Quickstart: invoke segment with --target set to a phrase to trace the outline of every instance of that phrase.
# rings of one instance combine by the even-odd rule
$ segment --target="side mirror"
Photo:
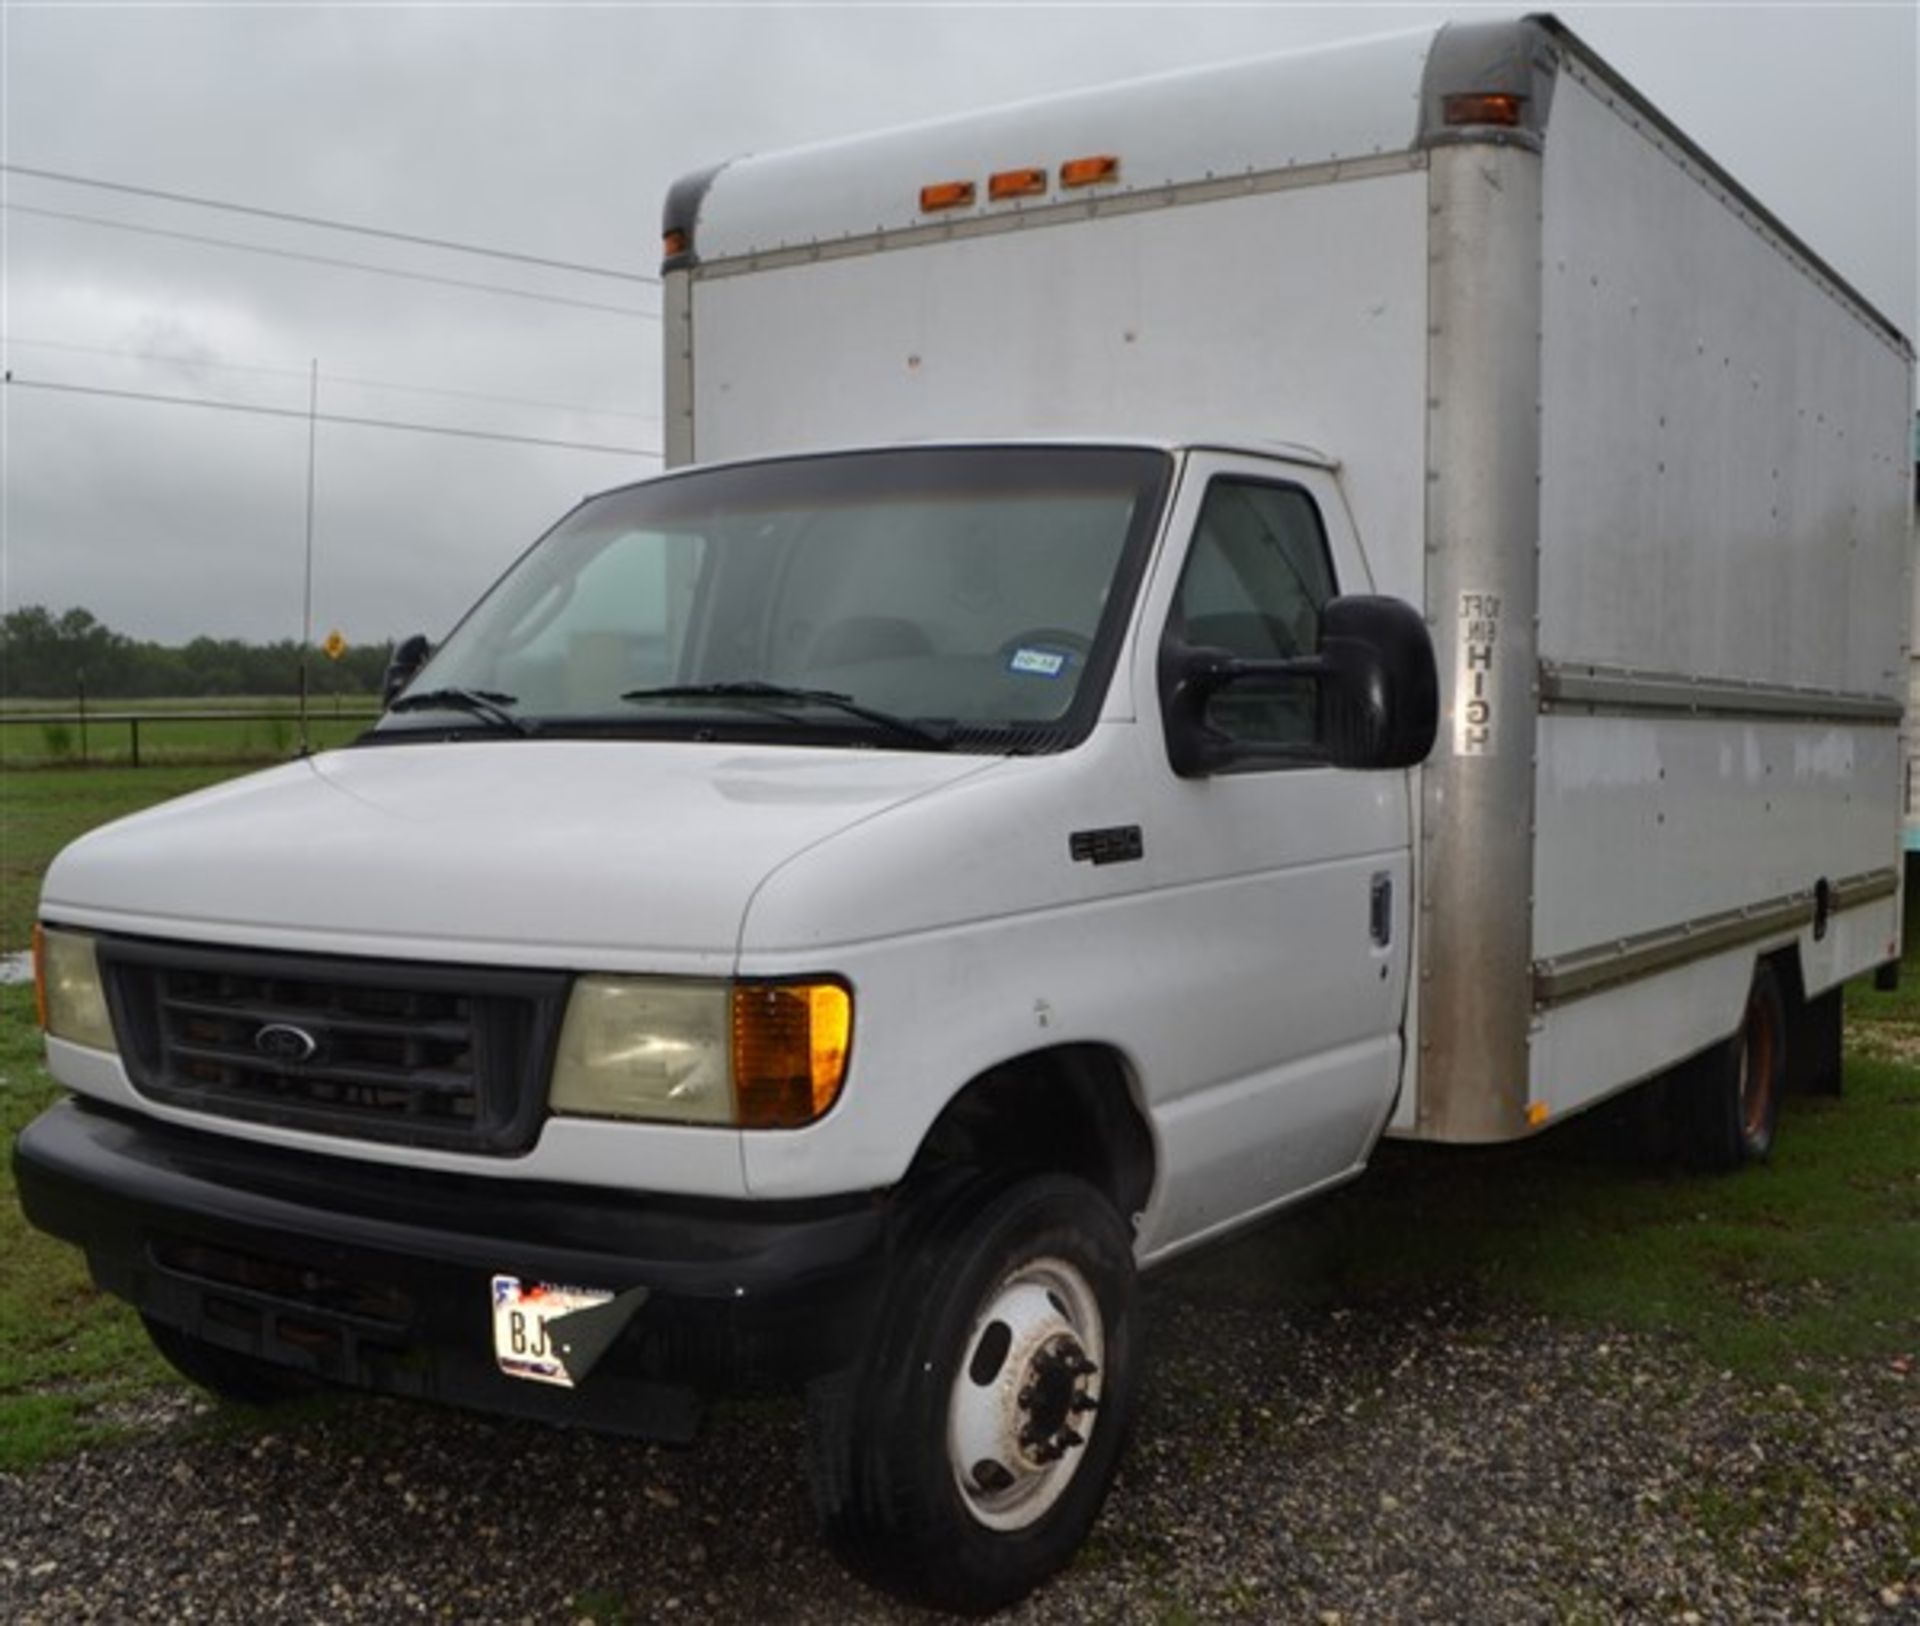
[[[1421,763],[1432,750],[1438,726],[1438,674],[1430,635],[1420,614],[1401,600],[1355,594],[1330,600],[1322,609],[1317,654],[1296,659],[1249,659],[1224,650],[1169,646],[1162,656],[1161,685],[1170,763],[1180,777],[1203,777],[1244,761],[1290,761],[1359,769],[1400,768]],[[1208,701],[1219,689],[1242,683],[1270,686],[1309,681],[1317,688],[1316,737],[1312,743],[1267,745],[1226,735],[1207,722]]]
[[[1319,735],[1329,761],[1337,767],[1368,769],[1404,768],[1420,764],[1432,752],[1438,729],[1439,687],[1436,659],[1426,621],[1410,604],[1389,597],[1355,595],[1331,600],[1322,611],[1318,658],[1329,668],[1319,687]]]
[[[424,665],[432,652],[431,643],[425,635],[417,633],[406,638],[397,645],[384,672],[382,684],[382,709],[388,708]]]

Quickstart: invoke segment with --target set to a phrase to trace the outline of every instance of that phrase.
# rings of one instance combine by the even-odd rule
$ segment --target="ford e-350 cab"
[[[1375,596],[1331,472],[1311,454],[1141,445],[967,445],[845,453],[702,469],[611,492],[579,507],[505,575],[360,742],[120,822],[69,847],[47,875],[40,949],[52,1068],[76,1094],[22,1138],[20,1176],[33,1219],[84,1246],[101,1283],[135,1303],[178,1366],[227,1393],[271,1394],[295,1372],[554,1419],[685,1438],[700,1389],[762,1377],[827,1378],[821,1451],[860,1483],[870,1450],[956,1486],[983,1536],[1025,1529],[1117,1449],[1132,1381],[1132,1267],[1360,1168],[1398,1088],[1407,968],[1408,785],[1403,766],[1434,731],[1433,657],[1417,614]],[[865,1385],[846,1376],[878,1339],[891,1353]],[[936,1392],[902,1380],[930,1360],[945,1373]]]

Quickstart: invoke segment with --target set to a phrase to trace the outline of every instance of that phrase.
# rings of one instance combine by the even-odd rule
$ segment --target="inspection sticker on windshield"
[[[1067,663],[1068,656],[1060,652],[1022,646],[1014,652],[1009,661],[1008,669],[1013,672],[1052,678],[1058,677]]]
[[[521,1281],[518,1277],[495,1275],[491,1283],[494,1348],[498,1365],[509,1376],[568,1387],[573,1385],[549,1331],[552,1322],[563,1316],[609,1302],[615,1295],[610,1291]]]

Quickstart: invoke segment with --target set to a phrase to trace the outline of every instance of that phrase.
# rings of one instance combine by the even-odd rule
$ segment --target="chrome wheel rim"
[[[1054,1257],[1025,1262],[999,1281],[973,1321],[953,1383],[947,1416],[947,1446],[956,1487],[970,1516],[992,1530],[1016,1530],[1035,1523],[1056,1503],[1076,1474],[1098,1423],[1105,1341],[1098,1299],[1080,1268]]]

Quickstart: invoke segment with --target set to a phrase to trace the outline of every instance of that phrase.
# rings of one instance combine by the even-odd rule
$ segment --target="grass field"
[[[102,716],[138,715],[139,758],[142,764],[225,764],[285,759],[299,747],[297,702],[286,697],[217,697],[175,700],[101,701],[89,706],[90,719],[84,733],[76,722],[47,720],[73,714],[73,702],[9,702],[0,721],[0,769],[131,764],[135,730],[125,721],[103,721]],[[308,737],[315,749],[345,743],[369,726],[378,703],[374,696],[312,698],[308,710]],[[240,718],[211,719],[180,715],[200,712],[246,713]]]
[[[1902,992],[1849,991],[1846,1096],[1788,1099],[1773,1161],[1732,1178],[1644,1167],[1617,1150],[1599,1118],[1581,1119],[1526,1145],[1481,1151],[1385,1146],[1367,1178],[1341,1195],[1182,1267],[1189,1297],[1274,1305],[1409,1304],[1442,1292],[1595,1325],[1666,1332],[1703,1360],[1757,1386],[1786,1383],[1814,1399],[1858,1361],[1914,1360],[1920,1341],[1920,961],[1911,956]],[[127,1402],[167,1380],[131,1312],[92,1293],[77,1255],[29,1231],[19,1213],[5,1159],[0,1163],[0,1468],[30,1464],[113,1432]],[[24,944],[39,870],[60,843],[103,819],[222,776],[209,769],[0,775],[0,835],[8,868],[3,946]],[[39,1064],[28,989],[0,989],[0,1136],[6,1141],[58,1092]]]
[[[14,1135],[58,1093],[39,1065],[41,1046],[34,1022],[32,990],[24,987],[0,988],[0,1130],[8,1156],[0,1165],[0,1367],[0,1471],[30,1463],[114,1433],[119,1408],[165,1380],[166,1371],[130,1309],[93,1291],[82,1260],[72,1249],[27,1227],[16,1201],[10,1154]]]

